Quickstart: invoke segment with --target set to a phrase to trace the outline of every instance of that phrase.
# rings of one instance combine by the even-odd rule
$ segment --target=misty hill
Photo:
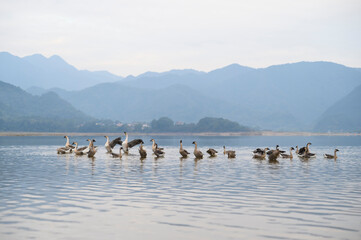
[[[108,83],[106,84],[101,84],[79,91],[66,91],[59,89],[53,89],[57,94],[71,103],[77,108],[96,118],[118,120],[123,122],[142,121],[148,121],[165,116],[179,121],[190,122],[195,122],[204,117],[209,117],[226,118],[238,122],[243,125],[252,126],[261,126],[264,128],[272,128],[295,129],[297,122],[294,118],[285,112],[281,112],[275,111],[270,114],[265,114],[243,106],[210,97],[203,94],[196,90],[184,85],[173,85],[160,89],[148,89],[131,87],[118,83]]]
[[[0,130],[10,131],[39,130],[44,130],[45,126],[43,125],[47,125],[48,131],[52,131],[57,127],[62,127],[66,123],[72,126],[77,123],[78,123],[92,119],[80,111],[75,109],[72,105],[62,99],[56,94],[52,92],[45,93],[41,96],[34,96],[17,87],[7,83],[0,81],[0,119],[1,125]]]
[[[356,69],[333,63],[327,62],[300,62],[298,63],[279,65],[261,69],[255,69],[234,64],[206,73],[201,72],[193,73],[188,71],[186,75],[174,74],[171,71],[164,74],[142,75],[135,77],[129,77],[122,80],[122,84],[134,87],[152,89],[161,89],[176,84],[182,84],[198,91],[205,96],[207,96],[224,101],[228,104],[236,104],[242,108],[247,108],[257,112],[262,113],[266,116],[285,114],[291,119],[297,120],[298,130],[310,130],[317,119],[326,109],[352,91],[355,87],[361,83],[361,72]],[[262,121],[260,126],[268,127],[269,118]],[[328,92],[328,94],[323,94],[323,92]]]
[[[353,91],[330,107],[324,112],[315,126],[315,131],[324,131],[343,132],[347,131],[352,132],[361,132],[361,85],[356,87]]]
[[[66,62],[60,57],[55,55],[51,57],[47,58],[40,54],[36,54],[21,58],[6,52],[0,52],[0,80],[5,81],[13,85],[26,89],[34,86],[40,88],[48,89],[49,88],[58,87],[69,90],[77,90],[105,82],[112,82],[121,80],[123,78],[104,71],[95,71],[93,72],[85,70],[79,70]]]

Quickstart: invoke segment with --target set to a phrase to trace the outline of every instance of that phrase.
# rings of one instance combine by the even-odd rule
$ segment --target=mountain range
[[[56,87],[60,87],[67,90],[78,90],[95,85],[96,84],[106,82],[113,82],[121,80],[123,78],[105,71],[95,71],[79,70],[66,62],[60,57],[56,55],[47,58],[40,54],[35,54],[30,56],[22,57],[15,56],[7,52],[0,52],[0,81],[4,81],[16,86],[26,89],[33,87],[46,89]]]
[[[35,87],[27,88],[28,92],[37,95],[50,91],[57,93],[61,98],[69,102],[77,109],[95,118],[117,120],[125,122],[138,121],[149,121],[165,116],[169,117],[177,121],[194,122],[204,117],[221,117],[236,121],[243,125],[254,127],[261,129],[296,131],[341,131],[345,130],[343,119],[338,122],[326,123],[335,116],[329,114],[340,103],[346,101],[350,109],[358,104],[352,102],[360,95],[360,91],[355,91],[361,83],[361,69],[350,68],[339,64],[328,62],[300,62],[298,63],[286,64],[257,69],[234,64],[208,72],[197,71],[192,69],[176,70],[161,73],[147,72],[138,76],[130,76],[123,78],[107,73],[101,83],[75,88],[71,88],[55,77],[51,81],[52,85],[40,84],[27,84]],[[45,69],[42,75],[40,70],[32,75],[25,68],[24,72],[30,75],[29,79],[41,75],[40,79],[46,79],[52,66],[53,57],[49,58],[34,55],[29,57],[19,58],[11,55],[10,60],[15,58],[30,62],[39,69]],[[63,69],[74,69],[73,73],[79,74],[85,72],[95,77],[100,72],[79,71],[63,61]],[[342,114],[347,109],[343,106],[338,116],[348,116],[352,119],[357,119],[356,113],[360,113],[359,109]],[[5,68],[0,68],[0,76],[4,82],[7,74],[2,73]],[[7,81],[13,84],[22,80],[14,77]],[[21,72],[24,66],[12,64],[14,68]],[[347,131],[361,131],[355,124],[353,128],[347,128]],[[1,53],[0,59],[9,54]],[[346,100],[351,93],[350,100]],[[61,72],[62,68],[56,67]],[[43,59],[37,61],[33,59]],[[70,77],[66,79],[76,79]]]

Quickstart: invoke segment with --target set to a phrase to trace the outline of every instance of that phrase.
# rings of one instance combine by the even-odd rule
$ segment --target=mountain
[[[34,96],[17,87],[7,83],[0,81],[0,130],[4,131],[19,131],[26,130],[26,131],[39,129],[40,130],[44,130],[53,131],[55,127],[62,127],[65,123],[73,125],[92,119],[80,111],[75,109],[72,105],[62,99],[55,92],[48,92],[40,96]]]
[[[327,109],[321,116],[315,126],[314,130],[324,132],[328,131],[337,132],[361,132],[361,84],[350,93]]]
[[[357,85],[361,84],[361,72],[356,69],[329,62],[300,62],[298,63],[288,64],[272,66],[267,68],[255,69],[234,64],[206,73],[202,73],[193,74],[191,71],[183,75],[168,73],[125,78],[121,82],[122,84],[133,87],[151,89],[161,89],[176,84],[184,85],[196,90],[202,95],[223,101],[227,104],[236,105],[241,108],[250,109],[255,112],[262,113],[257,120],[263,128],[270,127],[269,120],[275,120],[272,129],[280,129],[283,125],[275,119],[266,116],[272,116],[276,117],[280,114],[287,116],[291,122],[287,121],[299,130],[311,130],[319,116],[330,106],[352,91]],[[327,92],[330,94],[322,94],[322,92]]]
[[[58,87],[69,90],[77,90],[81,89],[105,82],[113,82],[121,80],[123,78],[104,71],[95,71],[93,72],[85,70],[79,70],[66,62],[60,57],[55,55],[48,58],[44,57],[43,55],[37,54],[21,58],[6,52],[0,52],[0,80],[20,87],[26,89],[34,86],[40,88],[48,89],[49,88]]]
[[[178,121],[189,122],[195,122],[204,117],[218,117],[227,118],[245,125],[260,126],[264,128],[272,128],[293,129],[297,127],[295,119],[287,113],[275,111],[273,114],[265,114],[248,108],[242,107],[234,103],[229,103],[204,95],[198,91],[183,85],[173,85],[160,89],[146,89],[127,86],[120,83],[104,83],[79,91],[66,91],[59,89],[53,89],[57,94],[71,103],[77,108],[89,114],[93,117],[100,119],[107,119],[118,120],[123,122],[142,121],[150,121],[165,116]],[[265,120],[268,123],[264,124]]]

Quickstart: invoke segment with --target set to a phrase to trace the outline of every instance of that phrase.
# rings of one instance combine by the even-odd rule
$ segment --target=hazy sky
[[[162,71],[189,68],[206,71],[234,63],[254,67],[264,67],[276,64],[301,61],[331,61],[354,67],[361,67],[361,0],[254,0],[250,1],[232,0],[184,0],[180,1],[162,0],[151,1],[89,0],[82,1],[50,0],[36,1],[0,0],[0,51],[7,51],[18,56],[23,56],[40,53],[46,56],[59,55],[78,69],[99,70],[107,70],[113,73],[124,76],[131,74],[135,75],[148,71]]]

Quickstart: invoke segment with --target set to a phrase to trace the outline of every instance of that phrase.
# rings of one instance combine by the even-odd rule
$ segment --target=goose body
[[[285,153],[285,151],[281,150],[279,150],[279,145],[276,145],[276,149],[272,150],[269,150],[267,153],[267,155],[270,155],[274,152],[278,151],[280,153]]]
[[[332,159],[336,159],[337,158],[337,154],[336,153],[340,150],[336,149],[334,151],[334,155],[328,154],[324,154],[324,158]]]
[[[309,149],[309,145],[313,144],[309,142],[309,143],[306,144],[306,146],[299,149],[298,156],[302,158],[309,158],[316,157],[316,155],[315,154],[310,152]]]
[[[142,142],[139,148],[139,151],[141,158],[146,158],[147,154],[147,153],[143,146],[144,142]]]
[[[236,156],[236,152],[232,150],[227,150],[226,152],[226,148],[224,145],[223,148],[224,150],[223,151],[224,155],[228,155],[228,158],[235,158]]]
[[[86,141],[89,141],[89,145],[88,147],[89,149],[87,153],[88,157],[94,157],[94,155],[95,155],[97,151],[97,147],[93,145],[95,144],[92,143],[97,142],[93,139],[89,139]]]
[[[85,146],[85,147],[78,148],[78,144],[77,142],[73,142],[74,145],[75,143],[75,146],[74,151],[75,155],[83,155],[86,153],[84,152],[88,147]]]
[[[190,154],[187,150],[183,149],[182,142],[182,140],[180,140],[180,147],[179,152],[183,158],[187,158],[189,154]]]
[[[292,150],[294,150],[294,149],[292,146],[290,149],[290,154],[281,153],[282,158],[287,158],[292,159],[293,157]]]
[[[67,136],[65,136],[63,137],[67,139],[65,146],[67,148],[74,149],[75,147],[71,144],[70,143],[69,137]]]
[[[273,150],[272,153],[271,152],[268,156],[269,161],[277,161],[277,159],[279,156],[281,152],[279,149],[275,149],[277,150]]]
[[[154,153],[157,157],[162,157],[165,155],[165,151],[164,153],[163,148],[158,148],[158,146],[159,145],[155,144],[155,148]]]
[[[216,157],[217,155],[215,154],[219,153],[215,150],[216,149],[210,148],[206,151],[210,156],[211,157]]]
[[[128,134],[129,133],[125,132],[124,133],[126,137],[124,141],[122,143],[123,150],[126,154],[127,153],[129,152],[129,148],[131,148],[141,143],[142,141],[143,143],[142,139],[135,139],[129,142],[128,139]]]
[[[259,148],[258,148],[254,151],[252,152],[254,153],[253,158],[260,159],[265,159],[267,152],[270,149],[267,147],[263,150]]]
[[[111,152],[111,155],[115,158],[122,158],[122,145],[119,149],[119,154]]]
[[[203,157],[203,153],[199,150],[197,148],[197,144],[195,140],[192,144],[196,145],[195,146],[194,152],[193,152],[195,157],[198,159],[202,159]]]
[[[111,141],[110,141],[108,136],[104,136],[107,140],[105,144],[105,147],[107,151],[107,153],[111,153],[113,148],[117,145],[117,144],[122,145],[122,142],[120,137],[117,138]]]

